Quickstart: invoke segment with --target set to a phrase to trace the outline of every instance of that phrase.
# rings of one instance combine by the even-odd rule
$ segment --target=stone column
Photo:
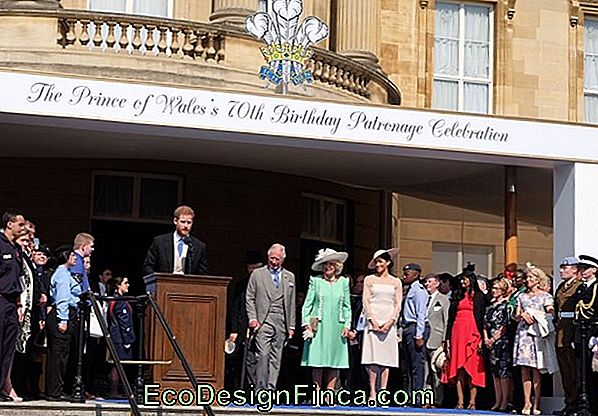
[[[62,8],[60,4],[60,0],[0,0],[0,9],[21,9],[40,10],[38,9],[52,10]]]
[[[223,23],[241,26],[245,25],[245,18],[249,15],[255,12],[258,4],[257,0],[215,0],[213,10],[209,20],[215,23]]]
[[[377,53],[379,38],[380,16],[380,0],[338,0],[337,19],[337,43],[336,48],[337,52],[351,58],[373,66],[377,66],[378,60]]]

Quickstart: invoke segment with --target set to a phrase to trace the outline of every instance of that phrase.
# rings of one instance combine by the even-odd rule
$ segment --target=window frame
[[[348,225],[348,209],[349,205],[347,201],[341,199],[310,193],[301,193],[301,202],[303,207],[303,199],[307,198],[319,201],[319,205],[320,219],[324,218],[324,212],[325,202],[327,202],[342,206],[344,210],[342,229],[342,240],[336,240],[325,237],[323,230],[323,222],[320,220],[319,235],[314,235],[308,234],[304,232],[302,222],[301,229],[300,238],[310,240],[319,241],[327,243],[334,244],[346,247],[348,236],[347,223]],[[302,221],[304,220],[302,216]]]
[[[458,82],[457,112],[464,112],[464,89],[465,83],[478,84],[483,84],[488,86],[488,94],[487,113],[479,113],[482,114],[494,114],[495,61],[496,41],[495,25],[496,13],[496,3],[492,2],[459,1],[449,0],[441,0],[434,3],[434,13],[436,13],[438,3],[442,3],[455,4],[459,6],[459,28],[458,51],[459,58],[458,69],[458,75],[436,74],[436,63],[433,61],[432,82],[432,88],[433,90],[435,81],[441,81]],[[465,26],[463,23],[465,20],[465,6],[472,6],[485,7],[489,9],[488,21],[489,35],[489,67],[488,80],[484,79],[469,77],[465,77],[464,73],[465,65]],[[432,89],[432,108],[434,108],[433,97],[434,92]],[[434,26],[434,43],[436,38],[436,29]]]
[[[172,222],[172,217],[162,219],[152,218],[145,218],[141,217],[141,185],[143,179],[159,179],[177,181],[177,206],[182,203],[183,189],[183,177],[175,175],[157,174],[138,172],[134,172],[111,170],[92,170],[91,181],[91,193],[90,216],[90,220],[102,220],[164,224],[168,224]],[[95,191],[95,178],[98,176],[109,176],[133,178],[132,213],[130,217],[123,216],[103,215],[97,215],[94,213]]]
[[[587,22],[591,21],[598,26],[598,14],[591,13],[587,13],[584,15],[583,30],[583,37],[584,41],[583,54],[583,69],[582,73],[583,91],[583,97],[582,99],[584,111],[583,112],[583,122],[594,125],[598,123],[586,119],[585,114],[586,96],[595,96],[598,100],[598,86],[594,89],[586,89],[585,68],[585,64],[587,53],[586,37],[587,33]],[[598,57],[598,53],[597,51],[594,55]]]
[[[134,4],[134,0],[125,0],[125,10],[121,12],[113,12],[116,13],[122,13],[132,15],[148,16],[153,17],[173,18],[174,14],[174,0],[167,0],[167,15],[165,16],[152,15],[140,14],[134,13],[133,8]],[[92,0],[87,0],[87,10],[97,11],[91,8],[91,4]]]

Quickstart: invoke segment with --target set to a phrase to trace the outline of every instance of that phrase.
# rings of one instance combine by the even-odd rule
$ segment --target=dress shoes
[[[58,396],[48,396],[46,397],[46,401],[55,402],[70,402],[72,396],[64,395],[65,394]]]
[[[13,398],[4,392],[2,391],[0,391],[0,402],[10,402],[14,401]]]

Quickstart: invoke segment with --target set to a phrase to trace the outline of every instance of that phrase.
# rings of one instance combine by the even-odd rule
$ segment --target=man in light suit
[[[268,388],[275,389],[280,368],[283,347],[287,338],[292,338],[295,330],[295,275],[282,267],[286,256],[285,247],[280,244],[274,244],[268,251],[268,261],[267,265],[254,270],[250,277],[246,294],[246,308],[249,321],[247,326],[255,332],[254,347],[257,360],[255,369],[256,379],[256,390]]]
[[[444,397],[443,390],[444,386],[440,382],[440,376],[441,374],[432,362],[432,356],[437,349],[442,348],[442,343],[445,338],[448,321],[448,312],[450,304],[449,298],[438,290],[440,283],[437,274],[431,273],[426,275],[425,286],[430,296],[428,304],[428,318],[431,329],[429,338],[426,345],[428,362],[427,371],[426,383],[428,387],[434,390],[435,406],[440,408]]]
[[[144,275],[148,275],[154,273],[166,273],[183,274],[204,275],[208,273],[208,264],[206,247],[205,243],[190,235],[194,220],[195,215],[193,209],[187,206],[179,206],[174,212],[174,217],[173,222],[176,228],[174,233],[169,233],[155,237],[149,249],[144,263],[143,270]]]

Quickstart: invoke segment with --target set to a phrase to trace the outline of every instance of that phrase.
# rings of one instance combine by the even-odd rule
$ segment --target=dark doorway
[[[92,257],[92,270],[91,275],[94,280],[103,269],[110,268],[117,275],[123,275],[128,277],[130,282],[130,295],[144,294],[145,290],[143,279],[142,266],[149,247],[154,237],[163,233],[173,232],[174,228],[172,224],[133,222],[106,220],[91,220],[91,232],[95,239],[95,250]]]

